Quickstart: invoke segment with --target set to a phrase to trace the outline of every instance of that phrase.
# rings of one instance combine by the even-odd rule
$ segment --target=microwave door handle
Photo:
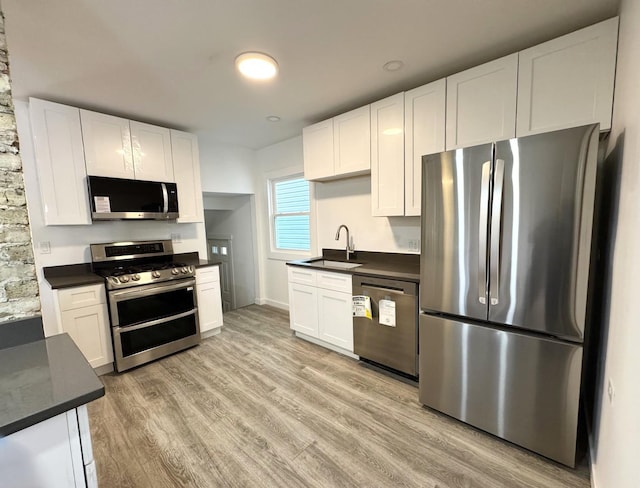
[[[164,201],[163,208],[163,213],[168,213],[168,208],[169,204],[168,193],[167,188],[165,183],[161,183],[161,185],[163,196],[163,203]]]

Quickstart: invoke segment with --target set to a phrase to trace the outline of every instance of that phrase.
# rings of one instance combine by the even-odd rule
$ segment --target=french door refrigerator
[[[575,465],[579,398],[586,317],[599,130],[596,124],[423,156],[422,197],[422,237],[419,334],[419,394],[421,403],[472,425],[569,466]]]

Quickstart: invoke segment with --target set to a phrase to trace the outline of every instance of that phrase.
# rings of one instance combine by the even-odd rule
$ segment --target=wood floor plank
[[[287,313],[268,307],[251,306],[225,314],[223,333],[205,340],[197,347],[127,372],[103,376],[107,394],[88,406],[100,486],[105,487],[327,487],[336,486],[460,488],[484,487],[585,488],[590,486],[587,468],[571,470],[419,405],[417,388],[365,367],[357,361],[299,339],[290,333]]]

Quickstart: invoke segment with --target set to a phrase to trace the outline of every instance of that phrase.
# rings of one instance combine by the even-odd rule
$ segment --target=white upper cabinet
[[[174,181],[170,130],[165,128],[80,109],[87,175],[169,182]]]
[[[421,212],[421,192],[422,156],[445,151],[446,79],[442,79],[404,93],[405,113],[404,135],[405,147],[404,153],[405,163],[405,195],[404,215],[411,216],[419,216]]]
[[[371,165],[370,142],[370,107],[368,105],[337,116],[333,120],[334,138],[334,175],[340,175],[366,173],[370,171]]]
[[[29,98],[29,110],[42,206],[45,225],[84,225],[91,224],[91,218],[86,180],[86,172],[79,109],[38,99]]]
[[[618,18],[616,17],[536,46],[520,52],[519,60],[517,136],[522,136],[576,126],[599,122],[601,130],[609,130],[611,125],[618,27]]]
[[[135,179],[168,182],[174,182],[174,170],[172,161],[171,146],[171,138],[169,129],[139,122],[134,121],[130,121],[131,142],[132,146]]]
[[[333,129],[333,119],[329,119],[304,128],[303,129],[303,145],[304,177],[308,180],[314,180],[328,178],[334,176],[334,152]]]
[[[131,141],[129,120],[109,115],[84,110],[80,110],[87,175],[101,176],[134,179],[134,170]]]
[[[196,135],[171,129],[171,148],[175,181],[177,185],[179,213],[178,223],[204,222],[203,203],[201,185],[198,140]]]
[[[447,150],[515,137],[517,79],[518,73],[518,54],[516,53],[447,77],[446,143]]]
[[[399,216],[404,215],[404,188],[405,184],[404,173],[404,93],[400,93],[371,104],[371,154],[372,216]]]
[[[369,173],[371,164],[370,145],[370,120],[369,105],[304,128],[303,135],[304,177],[308,180],[328,180],[343,177]]]

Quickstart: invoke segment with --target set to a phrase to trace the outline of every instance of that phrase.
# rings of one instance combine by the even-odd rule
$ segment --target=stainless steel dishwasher
[[[361,317],[353,317],[354,347],[354,352],[363,360],[375,363],[400,372],[415,378],[418,373],[418,312],[417,301],[418,287],[416,283],[390,279],[375,278],[353,275],[353,294],[369,296],[371,301],[372,319]],[[384,325],[380,323],[380,300],[388,300],[395,303],[395,326]]]

